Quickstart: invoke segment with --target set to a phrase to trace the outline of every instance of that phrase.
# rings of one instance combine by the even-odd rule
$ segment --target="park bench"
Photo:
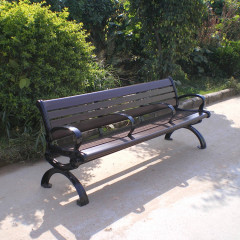
[[[193,94],[178,96],[174,82],[170,76],[166,79],[101,91],[56,99],[46,100],[38,100],[37,105],[41,113],[46,132],[46,147],[45,158],[53,167],[43,175],[41,183],[42,187],[48,188],[52,187],[49,181],[52,175],[56,173],[62,174],[70,180],[78,192],[79,198],[76,202],[81,206],[88,204],[88,197],[83,187],[79,181],[70,171],[77,168],[82,164],[148,140],[164,135],[166,140],[171,140],[172,133],[178,129],[183,128],[187,129],[194,133],[200,142],[199,148],[203,149],[206,148],[206,143],[202,135],[192,125],[199,123],[205,118],[210,117],[210,113],[204,109],[205,100],[203,96]],[[195,97],[201,101],[197,109],[181,109],[179,106],[179,100],[188,97]],[[58,156],[65,156],[69,160],[59,162],[56,158]]]

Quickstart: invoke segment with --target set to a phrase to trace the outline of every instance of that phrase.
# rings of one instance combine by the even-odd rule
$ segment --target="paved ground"
[[[52,179],[53,189],[44,189],[40,187],[40,181],[43,174],[50,166],[44,161],[31,165],[17,165],[0,168],[0,239],[4,240],[39,239],[47,240],[56,239],[100,240],[115,239],[143,240],[147,239],[180,240],[240,240],[240,234],[240,125],[240,96],[207,107],[212,113],[212,117],[203,121],[197,128],[203,133],[208,145],[207,150],[200,150],[195,147],[198,143],[194,135],[186,130],[180,130],[173,134],[174,141],[164,141],[162,137],[116,153],[84,165],[73,173],[82,181],[86,189],[91,203],[84,207],[78,207],[76,203],[77,195],[67,179],[57,173]]]

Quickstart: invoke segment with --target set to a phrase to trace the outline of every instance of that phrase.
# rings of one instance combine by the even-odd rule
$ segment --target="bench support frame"
[[[96,92],[62,98],[46,100],[37,100],[37,106],[41,112],[46,132],[46,147],[45,158],[53,167],[44,173],[41,182],[41,186],[45,188],[51,188],[52,184],[49,182],[53,174],[59,173],[68,178],[75,188],[79,196],[76,204],[83,206],[89,203],[88,197],[84,188],[79,181],[70,171],[78,168],[81,164],[98,158],[127,147],[132,146],[146,140],[165,134],[165,140],[172,140],[171,136],[177,129],[184,128],[190,130],[198,139],[200,143],[199,149],[206,149],[206,142],[201,133],[192,126],[201,122],[203,118],[209,118],[211,114],[208,111],[204,110],[205,100],[204,96],[193,94],[178,96],[176,87],[172,78],[168,78],[160,80]],[[124,121],[126,120],[131,123],[130,131],[126,134],[130,140],[120,144],[118,149],[118,142],[111,144],[111,142],[102,148],[100,145],[92,146],[93,150],[85,151],[84,146],[80,148],[83,141],[84,132],[99,130],[99,138],[105,137],[99,129],[104,126]],[[137,126],[134,121],[139,117],[141,123],[144,116],[153,113],[155,118],[161,117],[169,119],[167,123],[159,121],[159,123],[167,129],[159,127],[159,132],[153,133],[152,128],[149,134],[140,132],[133,135],[134,130]],[[179,100],[187,97],[197,97],[200,101],[198,109],[183,109],[179,108]],[[69,148],[56,144],[54,141],[73,136],[72,144]],[[62,163],[54,157],[63,156],[69,158],[68,163]],[[163,109],[162,116],[155,113]],[[168,107],[171,111],[171,115],[168,117],[169,112]]]
[[[52,186],[52,185],[49,181],[53,174],[54,175],[55,173],[59,173],[63,175],[69,179],[75,188],[79,196],[79,200],[78,198],[77,203],[79,206],[83,206],[88,204],[89,202],[88,197],[84,188],[77,178],[70,172],[68,171],[64,171],[56,168],[52,168],[45,172],[45,173],[42,178],[41,182],[41,186],[45,188],[51,188]]]
[[[197,147],[200,149],[205,149],[207,147],[206,142],[204,138],[200,132],[195,128],[191,125],[188,126],[183,128],[190,130],[193,134],[194,133],[198,139],[200,143],[200,146]],[[173,133],[174,132],[170,132],[165,135],[165,140],[174,140],[171,137],[171,136]]]

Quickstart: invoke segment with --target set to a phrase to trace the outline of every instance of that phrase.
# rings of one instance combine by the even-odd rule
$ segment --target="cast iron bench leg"
[[[200,146],[197,147],[200,149],[205,149],[206,147],[206,142],[203,136],[202,135],[197,129],[190,125],[191,126],[184,127],[194,133],[197,137],[200,143]],[[170,132],[165,135],[165,140],[172,140],[171,136],[173,132]]]
[[[53,168],[52,168],[45,172],[45,173],[42,178],[41,182],[41,186],[45,188],[50,188],[53,186],[49,182],[50,179],[53,174],[58,173],[62,174],[68,178],[74,186],[78,193],[79,197],[78,201],[77,199],[77,204],[81,206],[87,205],[89,202],[88,197],[82,185],[79,181],[71,172],[67,171],[63,171],[59,169]]]
[[[197,129],[190,125],[191,126],[186,127],[184,127],[194,133],[197,137],[200,143],[200,146],[197,147],[200,149],[205,149],[206,147],[206,142],[203,136],[202,135]]]
[[[171,136],[173,132],[170,132],[165,135],[165,140],[173,140],[171,137]]]

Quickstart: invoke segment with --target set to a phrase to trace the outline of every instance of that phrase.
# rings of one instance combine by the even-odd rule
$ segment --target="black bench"
[[[89,201],[86,193],[82,185],[74,175],[69,171],[77,168],[82,164],[159,136],[164,134],[166,140],[171,140],[172,133],[178,129],[185,128],[193,132],[197,137],[200,143],[199,148],[203,149],[206,148],[206,143],[203,137],[192,125],[199,123],[205,118],[210,117],[210,113],[204,109],[204,104],[205,100],[203,96],[191,94],[178,97],[177,92],[173,81],[170,77],[166,79],[107,90],[63,98],[48,100],[38,100],[37,105],[41,112],[46,132],[46,140],[47,144],[46,149],[45,158],[53,167],[46,172],[42,178],[41,185],[46,188],[52,187],[49,181],[52,175],[56,173],[60,173],[66,176],[72,183],[80,196],[77,202],[80,206],[86,205]],[[198,97],[201,101],[199,108],[191,110],[179,108],[179,99],[187,97]],[[55,156],[65,156],[69,160],[65,163],[59,162]]]

